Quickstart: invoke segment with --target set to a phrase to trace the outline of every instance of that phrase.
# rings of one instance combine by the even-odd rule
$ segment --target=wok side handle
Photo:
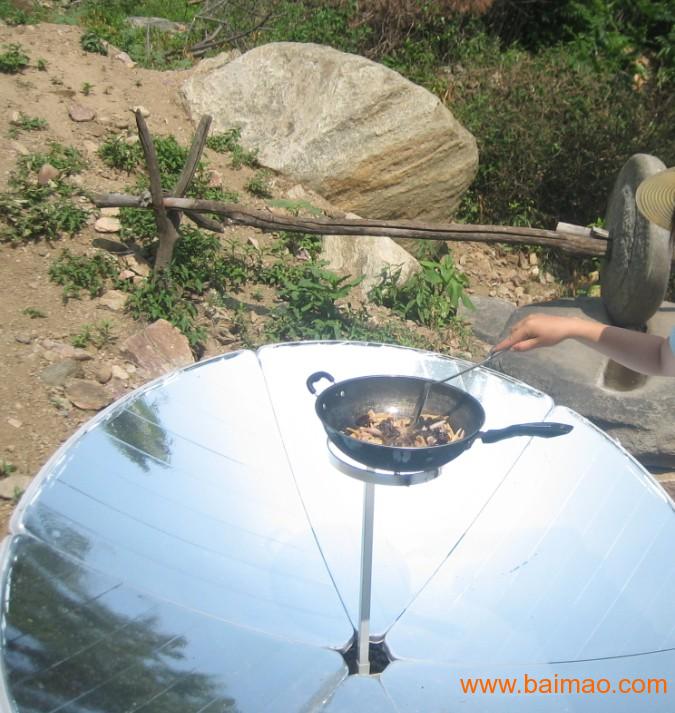
[[[328,380],[332,383],[335,383],[335,379],[330,373],[323,371],[319,371],[312,374],[308,377],[306,381],[306,385],[311,394],[316,395],[315,383],[320,380],[324,378]]]
[[[518,436],[526,436],[547,438],[551,438],[567,434],[574,429],[572,425],[562,423],[550,422],[537,422],[533,423],[517,424],[501,429],[488,430],[479,434],[482,441],[486,443],[493,443],[508,438]]]

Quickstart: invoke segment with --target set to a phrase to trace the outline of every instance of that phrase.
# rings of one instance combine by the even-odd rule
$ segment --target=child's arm
[[[524,351],[543,346],[552,346],[568,338],[576,339],[629,368],[649,375],[675,376],[675,355],[666,338],[602,324],[584,319],[533,314],[520,321],[512,328],[510,336],[495,346],[494,349],[511,348],[515,351]]]

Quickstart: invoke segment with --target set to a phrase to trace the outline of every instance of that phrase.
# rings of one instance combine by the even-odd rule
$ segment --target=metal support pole
[[[358,674],[363,675],[369,675],[370,671],[369,650],[369,628],[371,597],[373,538],[375,484],[366,482],[364,486],[362,533],[361,566],[360,591],[358,645]]]

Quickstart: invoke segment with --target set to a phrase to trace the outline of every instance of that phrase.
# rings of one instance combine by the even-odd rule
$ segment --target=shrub
[[[141,163],[143,158],[143,153],[139,144],[129,144],[121,135],[114,135],[107,138],[101,145],[98,151],[98,155],[107,166],[130,173],[136,169]]]
[[[24,52],[20,44],[10,44],[4,53],[0,53],[0,72],[14,74],[19,72],[27,66],[29,61],[29,57]]]
[[[64,287],[64,298],[79,298],[81,290],[86,290],[92,298],[100,295],[104,290],[107,280],[115,276],[119,269],[115,260],[104,253],[97,253],[91,257],[73,255],[69,250],[64,249],[61,254],[52,264],[49,269],[49,276],[52,281]]]
[[[388,307],[406,319],[410,319],[428,327],[439,328],[447,325],[455,315],[460,302],[472,307],[470,300],[463,290],[468,284],[467,277],[456,269],[451,255],[446,255],[438,262],[420,260],[421,271],[413,275],[404,283],[400,283],[401,269],[384,269],[380,282],[371,291],[369,295],[374,303]]]
[[[90,53],[97,53],[106,56],[108,53],[107,47],[103,39],[94,31],[90,31],[83,33],[80,39],[80,43],[83,50]]]

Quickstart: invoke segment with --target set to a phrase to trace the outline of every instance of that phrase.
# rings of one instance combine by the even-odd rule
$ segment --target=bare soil
[[[128,175],[104,167],[96,153],[109,132],[136,134],[132,109],[140,104],[151,111],[147,121],[153,134],[173,134],[184,146],[190,143],[194,129],[177,91],[190,70],[160,72],[124,66],[112,50],[107,57],[82,51],[79,27],[45,24],[37,26],[0,27],[0,46],[18,42],[30,58],[30,66],[16,75],[0,74],[0,102],[5,109],[0,116],[0,190],[6,189],[8,177],[20,155],[44,150],[49,139],[78,148],[85,154],[90,164],[79,180],[91,192],[123,191],[130,181]],[[77,254],[95,253],[93,224],[99,214],[90,202],[82,204],[91,211],[89,224],[77,237],[48,243],[42,241],[14,247],[0,242],[0,283],[3,289],[0,304],[0,402],[4,405],[0,419],[0,466],[10,462],[16,469],[13,475],[33,477],[62,443],[95,414],[67,404],[60,389],[48,386],[41,379],[41,372],[59,357],[43,345],[45,339],[65,344],[87,324],[110,320],[117,341],[100,349],[88,347],[92,358],[82,363],[86,378],[93,378],[102,364],[117,365],[126,371],[128,378],[113,378],[106,387],[116,398],[142,384],[137,374],[120,356],[116,345],[142,327],[123,312],[104,311],[98,301],[84,297],[63,302],[62,288],[49,280],[48,268],[64,247]],[[501,251],[498,247],[468,244],[452,245],[453,252],[471,281],[471,290],[478,294],[501,296],[520,304],[557,295],[560,287],[542,273],[535,278],[525,253]],[[211,168],[221,174],[225,188],[237,191],[248,205],[259,207],[265,204],[245,193],[243,186],[252,174],[249,169],[233,170],[228,157],[207,150],[205,156]],[[9,136],[14,111],[48,120],[47,131],[22,131],[16,139]],[[69,108],[74,102],[93,110],[97,116],[92,121],[76,122],[69,117]],[[226,229],[225,238],[265,240],[253,229],[234,226]],[[14,504],[12,497],[0,501],[0,533],[4,533]],[[236,341],[223,345],[211,336],[206,355],[241,347]],[[278,176],[273,181],[274,195],[281,196],[294,183]],[[273,303],[273,294],[265,294],[258,310]],[[47,316],[32,318],[23,311],[30,307]],[[46,71],[37,69],[38,59],[46,60]],[[85,82],[92,86],[87,96],[82,92]]]

